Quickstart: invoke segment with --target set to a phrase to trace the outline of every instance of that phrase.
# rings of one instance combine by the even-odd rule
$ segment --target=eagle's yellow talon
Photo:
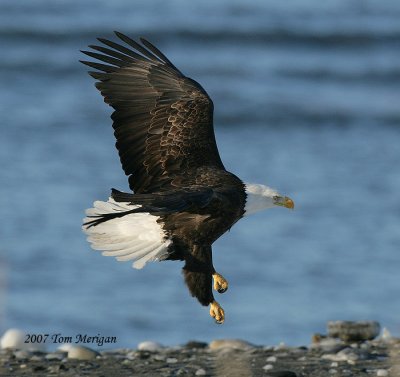
[[[210,305],[210,316],[214,318],[216,322],[216,323],[221,324],[224,322],[225,316],[224,311],[220,305],[214,300]]]
[[[216,272],[211,276],[213,276],[214,284],[214,289],[220,293],[223,293],[227,291],[228,287],[228,282],[223,276]]]

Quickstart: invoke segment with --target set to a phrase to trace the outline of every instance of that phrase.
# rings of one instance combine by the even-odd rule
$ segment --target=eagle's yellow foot
[[[221,324],[224,322],[225,316],[224,311],[220,305],[214,300],[210,305],[210,316],[214,318],[216,322],[216,323]]]
[[[211,276],[213,276],[214,284],[214,289],[220,293],[223,293],[227,291],[228,287],[228,282],[223,276],[216,272]]]

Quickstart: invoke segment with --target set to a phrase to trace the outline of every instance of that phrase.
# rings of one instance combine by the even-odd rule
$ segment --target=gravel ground
[[[72,346],[66,351],[45,352],[10,349],[0,349],[0,376],[102,376],[106,377],[121,376],[142,376],[146,377],[165,376],[262,376],[269,377],[376,376],[400,376],[400,339],[389,337],[382,337],[378,340],[344,341],[336,338],[314,335],[312,344],[307,347],[265,346],[256,346],[240,340],[217,340],[210,343],[190,342],[185,345],[176,347],[164,347],[152,342],[141,343],[137,349],[121,349],[98,352],[85,347]]]

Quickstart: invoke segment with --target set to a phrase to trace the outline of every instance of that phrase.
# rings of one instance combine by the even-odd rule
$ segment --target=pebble
[[[161,354],[156,354],[154,357],[155,360],[160,361],[164,361],[166,360],[166,356]]]
[[[176,358],[167,358],[166,361],[168,364],[174,364],[178,362],[178,359]]]
[[[349,342],[371,340],[375,338],[379,335],[380,329],[380,324],[376,321],[329,321],[327,325],[328,336],[334,338],[339,338],[344,341]]]
[[[360,348],[356,349],[348,347],[345,348],[336,353],[331,353],[325,354],[320,357],[323,359],[330,360],[334,362],[342,361],[346,361],[350,364],[354,364],[356,361],[368,359],[370,357],[369,352],[365,350]]]
[[[216,340],[212,341],[209,345],[209,349],[211,350],[230,349],[236,349],[247,350],[254,347],[255,346],[250,343],[242,340],[236,339],[219,339],[221,340]]]
[[[42,356],[36,355],[32,355],[34,356],[30,357],[30,361],[34,361],[39,362],[44,360],[44,357]]]
[[[325,337],[317,338],[314,334],[313,338],[313,342],[310,346],[310,348],[315,349],[319,349],[327,353],[335,353],[339,351],[345,347],[344,343],[341,340],[333,338],[323,338]]]
[[[277,360],[276,356],[271,356],[269,357],[268,357],[266,361],[270,363],[275,363]]]
[[[202,376],[206,375],[206,371],[205,370],[201,368],[202,369],[198,369],[195,374],[197,376]]]
[[[26,350],[16,350],[14,353],[15,358],[18,359],[29,359],[32,355],[32,353]]]
[[[377,376],[380,377],[384,377],[389,375],[389,374],[388,370],[383,369],[379,369],[378,371],[377,369]]]
[[[64,358],[68,356],[68,353],[66,352],[57,352],[55,353],[48,353],[45,357],[45,359],[50,361],[51,360],[60,360],[60,361],[64,359]]]
[[[87,347],[81,346],[74,346],[69,349],[68,354],[68,358],[71,359],[86,360],[90,360],[95,359],[98,354],[97,352]]]
[[[5,348],[21,349],[26,348],[26,344],[24,343],[26,336],[25,332],[21,330],[17,329],[8,329],[3,335],[0,339],[0,348],[6,349]]]
[[[129,360],[134,360],[136,357],[136,351],[131,351],[126,354],[126,358]]]
[[[45,344],[29,343],[25,343],[26,337],[26,333],[19,329],[12,328],[7,330],[0,339],[0,348],[5,349],[9,348],[14,349],[26,350],[39,351],[45,351]]]
[[[332,361],[347,361],[347,358],[343,358],[343,356],[340,356],[336,354],[326,354],[321,356],[321,359],[324,359]]]
[[[345,348],[337,353],[337,354],[339,357],[343,357],[343,360],[347,360],[345,361],[351,360],[355,361],[361,358],[361,354],[359,353],[354,352],[351,348]]]
[[[141,351],[143,351],[156,352],[164,348],[161,344],[153,341],[145,341],[140,343],[139,342],[137,349]]]
[[[271,364],[266,364],[263,368],[263,370],[267,371],[273,369],[273,365]]]

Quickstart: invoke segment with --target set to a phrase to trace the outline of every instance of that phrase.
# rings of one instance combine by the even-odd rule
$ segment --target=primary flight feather
[[[129,176],[129,185],[133,193],[124,193],[113,189],[108,202],[96,201],[93,207],[87,210],[83,228],[93,249],[103,251],[103,255],[112,256],[121,261],[132,260],[134,268],[142,268],[148,261],[163,260],[181,260],[185,262],[183,269],[185,281],[192,295],[203,305],[210,306],[210,315],[220,324],[226,319],[224,311],[214,298],[212,288],[223,294],[228,288],[228,282],[213,267],[211,245],[244,215],[275,206],[295,207],[291,199],[264,185],[246,184],[233,174],[225,170],[218,152],[213,127],[213,103],[204,89],[195,81],[185,76],[153,45],[145,39],[140,39],[141,44],[120,33],[115,32],[123,44],[100,38],[102,46],[94,45],[89,46],[93,51],[82,51],[96,61],[81,61],[95,70],[88,73],[94,78],[105,102],[114,108],[112,116],[116,145],[125,174]]]

